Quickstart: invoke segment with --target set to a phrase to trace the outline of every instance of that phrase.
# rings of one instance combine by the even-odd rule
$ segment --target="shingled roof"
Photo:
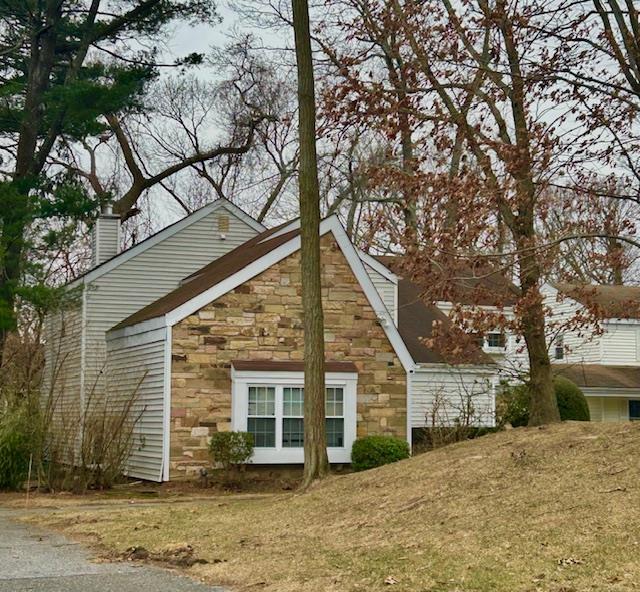
[[[487,269],[481,271],[469,269],[460,275],[455,282],[447,282],[447,291],[455,295],[456,304],[471,305],[481,305],[490,306],[499,304],[507,306],[515,305],[520,292],[516,285],[500,272]],[[398,276],[407,275],[404,270],[411,269],[411,264],[405,265],[404,255],[384,255],[374,257]],[[451,296],[443,293],[442,295],[435,294],[435,300],[450,302]],[[421,279],[413,278],[414,283],[421,284]],[[426,277],[424,281],[429,281]],[[433,286],[428,286],[432,290]]]
[[[582,388],[615,388],[636,389],[640,388],[640,366],[626,366],[591,364],[554,364],[552,367],[554,374],[562,376],[570,380]]]
[[[636,319],[640,318],[640,286],[598,285],[563,283],[558,283],[553,285],[559,292],[589,308],[597,308],[605,318]]]
[[[425,346],[424,340],[433,336],[433,327],[436,322],[440,326],[439,333],[445,338],[454,329],[448,317],[434,305],[428,305],[421,298],[420,290],[416,284],[404,279],[400,279],[398,285],[398,330],[412,357],[416,363],[481,364],[494,364],[492,358],[482,351],[480,347],[471,342],[464,350],[454,354],[441,351]]]

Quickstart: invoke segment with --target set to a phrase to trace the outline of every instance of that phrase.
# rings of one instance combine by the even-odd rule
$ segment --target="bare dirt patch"
[[[194,556],[208,562],[191,565],[188,572],[216,584],[232,586],[239,590],[316,591],[374,590],[449,592],[485,591],[564,592],[591,590],[632,591],[640,588],[640,424],[615,424],[569,423],[542,429],[517,429],[450,446],[376,470],[331,478],[304,495],[285,493],[257,498],[231,496],[206,503],[198,502],[89,510],[40,513],[32,518],[79,536],[89,536],[110,552],[119,556],[135,546],[155,556],[180,547],[190,547]]]

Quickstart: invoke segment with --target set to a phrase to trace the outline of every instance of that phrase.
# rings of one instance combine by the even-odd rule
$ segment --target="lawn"
[[[195,557],[207,562],[187,568],[190,575],[235,589],[280,592],[374,590],[450,592],[459,591],[529,591],[640,590],[640,424],[569,423],[548,428],[511,430],[427,453],[405,461],[364,473],[332,477],[306,494],[226,497],[182,503],[159,503],[147,506],[123,503],[101,508],[40,513],[30,518],[99,544],[101,551],[112,557],[122,556],[129,547],[141,547],[158,557],[171,556],[175,549],[191,545]]]

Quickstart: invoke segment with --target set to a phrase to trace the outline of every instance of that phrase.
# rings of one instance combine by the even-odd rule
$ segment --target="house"
[[[263,231],[264,227],[232,203],[220,198],[123,252],[120,252],[120,218],[107,211],[97,219],[93,229],[92,268],[67,286],[70,301],[47,318],[44,330],[45,364],[43,375],[43,391],[60,409],[71,410],[77,419],[89,399],[99,400],[105,388],[106,332],[123,319],[177,287],[184,277]]]
[[[601,319],[601,331],[594,331],[588,326],[557,333],[550,337],[550,352],[555,373],[567,377],[578,385],[586,395],[593,421],[623,421],[640,419],[640,286],[601,286],[559,283],[545,286],[544,290],[547,304],[552,311],[551,322],[559,324],[577,315],[587,318],[592,314]]]
[[[142,380],[137,405],[141,412],[128,469],[131,476],[160,481],[196,474],[208,463],[208,437],[216,431],[245,430],[254,434],[255,445],[252,463],[286,464],[303,462],[303,343],[298,220],[261,233],[195,271],[186,270],[180,285],[116,323],[106,334],[108,392],[128,396]],[[418,287],[394,274],[384,264],[355,248],[335,215],[321,222],[322,292],[325,321],[328,456],[331,463],[348,463],[354,438],[370,434],[387,434],[411,440],[413,430],[426,427],[428,415],[437,411],[441,422],[454,423],[461,409],[472,410],[477,425],[493,425],[495,368],[491,359],[478,349],[459,366],[424,344],[434,322],[449,323],[444,313],[421,302]]]

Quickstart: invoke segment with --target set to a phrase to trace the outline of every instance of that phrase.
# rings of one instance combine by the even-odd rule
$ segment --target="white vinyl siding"
[[[129,418],[136,420],[131,452],[126,468],[127,476],[155,481],[162,481],[163,469],[164,384],[165,366],[165,353],[167,330],[163,328],[138,336],[112,340],[108,343],[107,384],[106,396],[111,404],[120,405],[125,401],[134,398],[134,402]]]
[[[625,324],[624,321],[614,323],[608,322],[604,324],[605,331],[601,338],[602,342],[602,350],[601,363],[608,365],[636,365],[638,361],[637,344],[640,325],[629,324]]]
[[[563,331],[563,337],[565,349],[565,357],[561,360],[555,360],[552,346],[550,350],[552,362],[565,363],[601,363],[602,337],[595,335],[593,329],[589,327],[579,330]],[[558,302],[557,291],[552,287],[547,285],[542,289],[545,296],[545,304],[553,311],[546,322],[553,332],[553,325],[568,321],[582,308],[577,302],[568,298]]]
[[[81,373],[82,315],[82,305],[79,301],[73,307],[53,313],[47,317],[43,331],[45,359],[41,392],[44,404],[53,406],[58,412],[66,413],[72,408],[79,417],[80,410]]]
[[[87,386],[93,384],[104,367],[106,354],[105,333],[120,321],[176,288],[182,279],[250,239],[257,234],[255,230],[224,208],[219,208],[173,235],[130,259],[93,281],[87,288],[86,381]],[[218,216],[229,217],[229,227],[222,240],[218,229]]]
[[[371,267],[367,263],[363,262],[366,271],[373,284],[380,296],[385,306],[397,325],[397,283],[393,282]]]
[[[470,416],[473,420],[472,424],[478,426],[495,426],[495,408],[494,387],[495,373],[490,369],[481,370],[459,369],[452,367],[444,367],[440,369],[432,368],[423,368],[415,370],[410,379],[411,427],[418,428],[452,425],[466,413],[462,410],[470,404],[473,410]]]

